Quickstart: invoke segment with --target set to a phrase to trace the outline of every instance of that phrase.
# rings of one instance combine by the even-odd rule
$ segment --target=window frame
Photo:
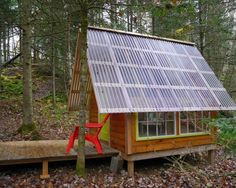
[[[185,112],[184,111],[180,111],[182,112],[179,112],[179,136],[185,137],[186,136],[193,136],[206,135],[210,135],[211,133],[211,131],[209,127],[207,132],[207,129],[206,131],[192,132],[182,133],[181,130],[181,113]],[[201,112],[201,122],[204,118],[204,117],[203,113],[206,111],[193,111],[195,114],[195,124],[197,120],[196,116],[196,112]],[[208,118],[212,118],[211,115],[211,111],[208,111]],[[184,113],[189,113],[192,111],[187,111]],[[189,119],[187,115],[187,120],[189,123]],[[188,128],[189,130],[189,125]]]
[[[178,112],[171,112],[174,113],[174,133],[176,134],[172,135],[154,136],[140,137],[139,134],[139,127],[138,114],[140,113],[135,113],[135,121],[136,121],[135,125],[136,131],[135,129],[136,137],[136,141],[141,141],[156,140],[172,138],[190,137],[199,136],[211,135],[212,134],[212,130],[209,128],[210,129],[206,132],[201,132],[185,133],[181,133],[181,113],[185,111],[182,111]],[[212,118],[212,111],[208,111],[209,115],[209,118],[213,119]],[[189,112],[191,111],[186,111]],[[203,112],[205,111],[200,111]],[[147,113],[149,112],[144,112]],[[164,112],[159,112],[162,113]]]
[[[150,136],[140,137],[139,134],[139,121],[138,117],[139,113],[135,113],[136,125],[136,141],[152,140],[155,140],[169,138],[174,138],[178,136],[177,133],[177,128],[176,124],[177,126],[176,116],[177,118],[176,114],[178,113],[174,112],[166,112],[169,113],[173,113],[174,115],[174,120],[173,118],[174,124],[174,134],[172,135],[162,135]],[[152,112],[155,113],[166,113],[164,112]],[[144,113],[153,113],[151,112],[141,112]],[[172,120],[170,120],[165,121],[168,122]]]

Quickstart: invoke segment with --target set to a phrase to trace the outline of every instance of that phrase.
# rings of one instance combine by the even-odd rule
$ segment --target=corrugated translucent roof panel
[[[88,60],[90,73],[100,113],[142,112],[180,111],[217,110],[229,110],[236,109],[236,105],[230,97],[205,60],[196,47],[191,44],[183,43],[169,40],[147,37],[143,36],[91,28],[88,32]]]

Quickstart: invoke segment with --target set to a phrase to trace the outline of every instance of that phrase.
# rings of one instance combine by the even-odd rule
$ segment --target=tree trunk
[[[31,63],[36,64],[37,64],[37,53],[36,48],[37,50],[37,43],[36,45],[37,42],[35,34],[35,27],[33,30],[33,36],[34,34],[33,41],[33,45],[32,43],[33,49],[33,62]]]
[[[31,17],[31,0],[25,0],[23,1],[22,2],[22,27],[23,31],[22,46],[22,51],[23,71],[23,127],[24,127],[28,130],[32,130],[33,124],[32,115],[33,117],[32,100],[32,85],[31,64],[31,25],[30,21]]]
[[[79,89],[80,93],[79,94],[79,123],[80,127],[78,141],[78,154],[77,158],[76,171],[77,175],[81,176],[85,176],[85,126],[86,120],[87,106],[86,108],[87,103],[86,99],[87,95],[87,91],[88,75],[87,52],[87,38],[88,18],[88,2],[89,1],[85,0],[81,6],[80,16],[81,22],[81,27],[79,31],[79,35],[81,39],[80,58],[80,70],[79,75],[80,73],[79,84],[80,82]]]
[[[52,23],[52,29],[51,44],[51,56],[52,72],[52,87],[53,101],[53,105],[55,108],[56,104],[56,87],[55,72],[55,68],[56,70],[55,65],[55,47],[54,32],[54,23]]]
[[[11,35],[10,30],[10,24],[8,24],[7,27],[7,60],[11,59],[10,58],[10,53],[11,55],[10,49],[11,51],[10,46],[10,33]]]
[[[2,34],[0,30],[0,67],[2,64],[2,42],[1,38]],[[0,68],[0,92],[3,90],[2,77],[1,78],[2,71]]]
[[[6,37],[7,37],[6,33],[6,29],[4,26],[3,31],[3,59],[5,63],[7,60],[7,49],[6,44],[7,46],[6,41]]]
[[[117,27],[117,18],[116,14],[117,8],[115,3],[111,0],[110,1],[110,3],[109,1],[111,8],[110,16],[111,24],[111,28],[113,28],[113,29]]]
[[[199,0],[198,3],[198,10],[199,8],[198,13],[199,29],[199,47],[202,54],[203,54],[204,48],[204,35],[203,26],[203,22],[202,13],[203,9],[202,5],[203,7],[201,0]]]
[[[2,56],[2,38],[1,40],[2,36],[1,31],[0,32],[0,66],[3,61]]]
[[[67,53],[68,61],[68,75],[69,73],[68,77],[71,78],[72,74],[72,59],[71,44],[71,17],[72,16],[68,15],[68,25],[67,40],[67,49],[68,47],[67,51],[68,55]]]

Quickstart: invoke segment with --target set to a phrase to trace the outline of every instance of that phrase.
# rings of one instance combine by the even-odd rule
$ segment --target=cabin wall
[[[92,90],[90,98],[89,107],[89,122],[92,122],[97,123],[98,121],[98,108],[95,96],[94,91]]]
[[[131,142],[127,144],[129,148],[127,151],[127,148],[125,154],[132,154],[155,151],[168,150],[180,148],[188,148],[188,147],[204,145],[211,144],[215,143],[215,137],[213,134],[209,135],[203,135],[185,136],[181,137],[181,136],[174,138],[168,138],[149,140],[136,140],[136,114],[133,113],[127,120],[127,121],[131,123],[131,129],[129,132],[130,137],[126,137],[126,140],[130,138]],[[176,132],[178,135],[179,129],[179,113],[177,113],[176,118]],[[213,116],[217,115],[214,113],[212,113],[212,117]]]
[[[111,147],[120,151],[124,153],[125,153],[125,131],[126,115],[124,114],[112,114],[110,117],[110,145]]]

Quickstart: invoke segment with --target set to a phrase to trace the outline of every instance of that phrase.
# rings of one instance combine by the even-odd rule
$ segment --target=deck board
[[[77,139],[75,142],[75,146],[68,155],[65,152],[68,140],[42,140],[40,141],[24,141],[4,142],[0,142],[0,165],[16,164],[25,163],[42,162],[42,160],[55,161],[71,160],[76,159],[77,155],[76,149],[77,147]],[[86,159],[93,158],[110,157],[118,154],[119,152],[116,150],[111,148],[102,142],[103,154],[99,155],[93,145],[87,142],[86,141],[85,154]]]

